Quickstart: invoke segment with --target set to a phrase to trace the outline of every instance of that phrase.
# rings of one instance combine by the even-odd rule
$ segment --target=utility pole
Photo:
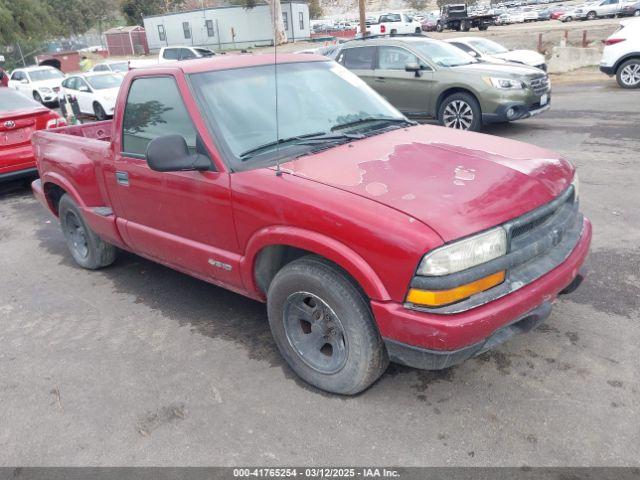
[[[22,63],[23,63],[23,67],[26,67],[26,64],[25,59],[23,55],[21,47],[19,43],[17,43],[17,45],[21,59]]]
[[[360,28],[361,34],[363,38],[366,36],[366,25],[365,4],[365,0],[359,0],[359,16]]]

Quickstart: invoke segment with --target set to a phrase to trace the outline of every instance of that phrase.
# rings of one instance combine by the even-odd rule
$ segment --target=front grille
[[[510,250],[513,251],[528,245],[553,231],[557,231],[561,235],[575,220],[578,213],[577,205],[574,202],[574,191],[572,186],[561,195],[553,201],[506,224],[505,225],[510,241]]]
[[[531,88],[536,95],[541,95],[549,90],[549,80],[547,75],[542,75],[532,79],[530,83]]]

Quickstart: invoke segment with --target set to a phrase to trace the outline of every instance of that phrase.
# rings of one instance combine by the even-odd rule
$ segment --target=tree
[[[287,42],[286,30],[285,32],[281,4],[280,0],[266,0],[270,8],[273,31],[274,31],[274,45],[281,45]]]
[[[309,0],[308,3],[309,12],[311,20],[312,19],[317,19],[323,16],[323,10],[319,0]],[[426,0],[420,0],[425,2],[426,5]]]
[[[144,16],[163,14],[176,11],[184,6],[185,0],[121,0],[120,9],[126,20],[129,25],[142,25]]]
[[[426,9],[428,4],[428,0],[407,0],[407,3],[409,7],[413,10],[418,11],[422,11]]]

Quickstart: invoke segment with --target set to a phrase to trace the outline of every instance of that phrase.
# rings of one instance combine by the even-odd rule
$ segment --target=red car
[[[12,89],[2,88],[0,92],[0,182],[37,175],[35,159],[30,139],[31,135],[34,131],[58,127],[66,124],[58,114],[35,101]]]
[[[558,10],[554,10],[550,15],[550,19],[552,19],[556,20],[560,18],[564,14],[566,10],[565,9],[562,9]]]
[[[432,32],[437,30],[437,20],[427,18],[429,19],[424,19],[421,23],[421,28],[423,32]]]
[[[8,87],[9,76],[8,76],[7,72],[0,68],[0,87]]]
[[[555,297],[575,289],[584,277],[580,270],[590,248],[591,224],[579,211],[577,175],[570,162],[548,150],[501,138],[433,126],[415,126],[354,74],[323,56],[280,55],[276,79],[272,55],[231,55],[129,71],[120,89],[113,121],[73,126],[33,135],[41,179],[31,184],[37,199],[59,219],[72,257],[83,268],[96,269],[111,265],[119,247],[267,304],[268,318],[277,347],[293,370],[315,387],[341,394],[355,394],[371,385],[392,361],[427,369],[443,369],[492,348],[515,334],[531,330],[548,316]],[[276,108],[275,89],[287,92]]]

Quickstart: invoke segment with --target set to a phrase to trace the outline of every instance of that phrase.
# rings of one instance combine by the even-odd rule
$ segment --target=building
[[[209,8],[145,17],[144,22],[149,50],[156,50],[171,45],[205,46],[211,49],[219,50],[269,45],[273,43],[273,30],[270,9],[267,4],[258,4],[252,9],[236,6]],[[306,3],[282,2],[283,19],[287,37],[289,41],[305,40],[310,38],[311,31],[308,6]]]
[[[79,61],[80,63],[80,54],[76,51],[63,51],[61,52],[57,52],[38,55],[35,58],[37,64],[41,66],[51,66],[60,70],[65,73],[80,71]]]
[[[108,52],[110,56],[127,56],[149,54],[149,49],[144,28],[139,26],[129,26],[127,27],[117,27],[107,30],[104,34]]]

